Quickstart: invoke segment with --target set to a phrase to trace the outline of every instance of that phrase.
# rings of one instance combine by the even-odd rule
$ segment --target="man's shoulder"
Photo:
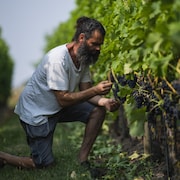
[[[52,60],[58,60],[62,59],[62,60],[67,57],[69,56],[67,56],[68,54],[68,50],[65,44],[63,45],[61,45],[54,48],[49,51],[46,56],[49,60],[52,59],[50,60],[54,59]]]
[[[64,45],[60,45],[55,47],[50,50],[49,51],[47,54],[62,53],[65,53],[67,50],[66,44],[62,44]]]

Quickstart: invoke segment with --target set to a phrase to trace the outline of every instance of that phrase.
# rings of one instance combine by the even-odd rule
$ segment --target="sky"
[[[75,0],[21,0],[0,0],[0,26],[2,30],[2,37],[8,45],[9,49],[10,56],[12,57],[14,64],[14,70],[12,82],[12,87],[14,88],[18,87],[28,80],[31,76],[35,69],[34,64],[38,62],[42,58],[43,54],[43,49],[45,46],[45,35],[51,35],[60,23],[64,22],[69,19],[71,11],[75,9]]]

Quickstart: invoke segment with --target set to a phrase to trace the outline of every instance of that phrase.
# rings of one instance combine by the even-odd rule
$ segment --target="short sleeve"
[[[47,83],[49,88],[53,90],[68,90],[69,86],[68,88],[68,74],[66,69],[65,68],[63,63],[62,62],[60,63],[49,63],[47,70]]]
[[[83,75],[80,81],[83,82],[91,82],[91,78],[90,71],[89,67],[87,66],[84,71]]]

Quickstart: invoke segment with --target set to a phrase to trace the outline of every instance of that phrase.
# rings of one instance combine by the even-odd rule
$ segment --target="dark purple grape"
[[[170,106],[171,106],[171,102],[169,96],[170,95],[165,95],[164,98],[164,102],[163,107],[165,111],[168,111]]]
[[[124,103],[126,100],[126,96],[124,97],[118,97],[119,101],[122,103]]]
[[[125,86],[127,84],[127,80],[126,80],[124,75],[120,76],[119,74],[117,77],[117,79],[118,81],[121,86]]]
[[[119,88],[118,83],[114,83],[114,86],[116,90],[116,92],[119,92]]]
[[[161,115],[162,113],[161,109],[157,106],[154,110],[154,113],[157,117],[157,115]]]
[[[166,81],[163,80],[161,83],[161,88],[166,90],[170,90],[169,86],[167,85]]]
[[[145,84],[143,89],[149,92],[150,93],[151,93],[153,89],[151,85],[148,83]]]
[[[127,80],[127,83],[130,88],[134,88],[136,86],[136,82],[133,80]]]
[[[172,83],[172,85],[174,88],[178,93],[179,95],[180,93],[180,80],[174,80]]]
[[[137,82],[137,77],[138,76],[134,75],[134,81]]]
[[[143,104],[143,96],[141,95],[135,95],[134,97],[136,106],[137,108],[141,108]]]
[[[173,128],[173,120],[169,114],[166,114],[164,117],[164,119],[169,128]]]

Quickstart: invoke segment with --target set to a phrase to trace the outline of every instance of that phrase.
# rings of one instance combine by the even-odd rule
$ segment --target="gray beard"
[[[100,52],[98,51],[94,53],[92,52],[94,51],[89,50],[89,48],[86,43],[85,41],[78,49],[77,52],[76,57],[80,64],[84,65],[88,65],[95,64],[98,59],[99,55]]]

